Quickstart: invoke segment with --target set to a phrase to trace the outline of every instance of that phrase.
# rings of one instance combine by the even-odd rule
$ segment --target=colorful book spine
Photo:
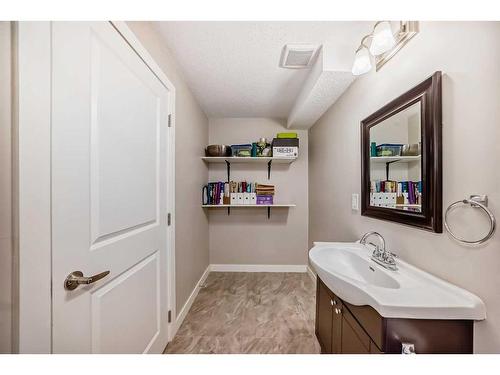
[[[234,204],[256,204],[256,196],[258,191],[260,195],[274,195],[274,185],[262,185],[245,181],[235,182],[236,181],[225,182],[219,181],[217,182],[210,182],[203,187],[202,192],[202,204],[211,205]]]
[[[409,198],[407,198],[413,202],[416,202],[422,194],[422,181],[383,181],[378,180],[370,182],[370,191],[373,193],[397,193],[397,196],[402,196],[407,194]],[[417,204],[415,203],[409,203],[412,204]]]

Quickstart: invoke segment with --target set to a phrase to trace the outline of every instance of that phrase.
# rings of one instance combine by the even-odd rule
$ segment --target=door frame
[[[14,269],[14,292],[13,353],[52,353],[52,281],[51,210],[51,88],[52,22],[15,22],[13,30],[13,168],[14,246],[15,250]],[[168,90],[170,125],[167,129],[167,213],[171,213],[171,225],[167,227],[167,305],[173,319],[167,326],[168,342],[172,339],[176,305],[175,286],[175,87],[126,23],[109,21],[111,24]]]

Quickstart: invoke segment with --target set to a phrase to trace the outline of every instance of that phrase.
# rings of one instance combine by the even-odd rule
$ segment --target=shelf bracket
[[[229,207],[227,207],[227,215],[230,216],[230,212],[231,208]]]
[[[267,208],[267,215],[268,219],[270,219],[271,213],[271,208],[269,205]]]
[[[272,160],[269,160],[268,165],[268,180],[270,179],[271,169],[272,164]]]
[[[395,163],[401,161],[399,160],[393,160],[395,161],[386,162],[386,181],[389,181],[389,174],[390,164]]]
[[[227,169],[227,182],[230,182],[230,162],[227,160],[225,160]]]

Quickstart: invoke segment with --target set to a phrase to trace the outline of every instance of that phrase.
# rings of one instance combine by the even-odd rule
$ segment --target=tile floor
[[[214,353],[223,354],[232,353],[275,354],[284,353],[320,353],[320,347],[314,332],[315,306],[315,285],[309,275],[304,273],[239,273],[211,272],[201,289],[182,325],[171,343],[167,347],[164,353]]]

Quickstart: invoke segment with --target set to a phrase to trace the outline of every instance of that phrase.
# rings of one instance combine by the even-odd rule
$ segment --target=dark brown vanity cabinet
[[[461,354],[472,353],[473,347],[473,321],[465,320],[400,319],[381,317],[371,306],[355,306],[343,301],[332,292],[318,277],[317,281],[316,304],[316,334],[323,353],[332,354],[368,354],[401,353],[403,343],[414,344],[416,353],[428,354],[435,353],[457,353]]]
[[[317,302],[316,325],[316,334],[317,336],[323,351],[327,353],[341,353],[341,344],[340,340],[342,327],[341,311],[342,307],[341,301],[325,286],[321,283],[323,287],[317,287]]]

